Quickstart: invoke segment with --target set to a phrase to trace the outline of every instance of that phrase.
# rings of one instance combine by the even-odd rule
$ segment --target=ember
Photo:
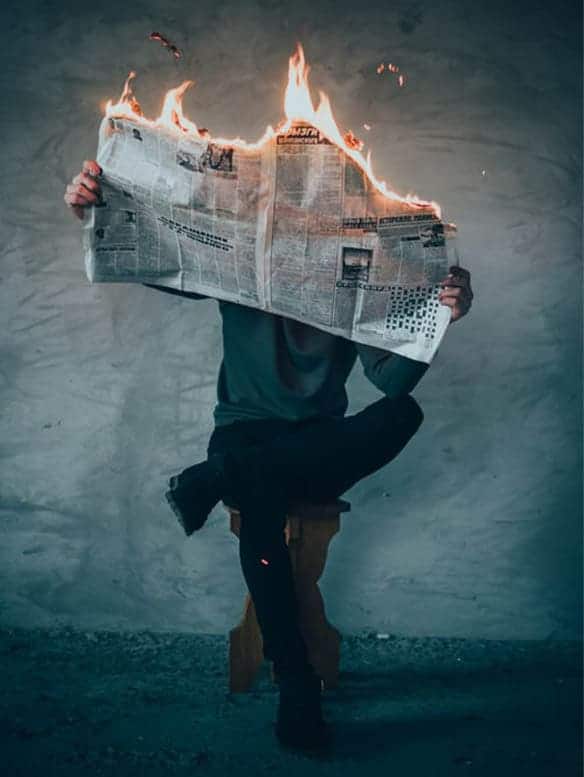
[[[344,135],[343,138],[347,146],[351,148],[359,150],[359,151],[363,149],[364,145],[363,141],[356,137],[352,131],[348,130]]]
[[[151,40],[160,42],[163,47],[167,48],[172,55],[177,59],[181,58],[182,54],[181,50],[175,45],[169,41],[166,37],[161,34],[157,32],[153,32],[149,35],[149,39]]]

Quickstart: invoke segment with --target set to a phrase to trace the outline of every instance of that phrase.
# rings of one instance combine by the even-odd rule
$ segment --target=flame
[[[105,109],[105,115],[118,117],[135,119],[137,117],[143,118],[143,113],[141,108],[133,93],[132,86],[132,82],[136,75],[135,71],[131,71],[128,76],[124,84],[123,90],[119,100],[116,104],[112,104],[111,100],[107,102]]]
[[[185,92],[193,85],[193,81],[185,81],[179,86],[168,91],[165,97],[160,115],[154,121],[145,118],[132,90],[132,82],[136,74],[132,71],[126,80],[121,96],[117,103],[108,102],[104,111],[107,117],[128,118],[155,128],[163,128],[184,133],[197,139],[211,141],[217,145],[239,148],[246,150],[258,150],[278,134],[287,132],[295,122],[304,122],[316,127],[326,139],[337,146],[361,168],[374,188],[387,198],[415,207],[431,208],[440,219],[441,209],[437,202],[422,200],[412,193],[402,196],[390,189],[386,182],[377,178],[372,169],[370,150],[365,156],[362,152],[364,144],[350,130],[344,133],[339,130],[327,95],[320,91],[318,104],[315,109],[308,83],[309,68],[301,44],[297,44],[297,51],[289,58],[288,79],[284,99],[284,111],[286,119],[274,128],[269,124],[261,138],[252,144],[238,137],[229,139],[211,135],[208,130],[199,130],[196,125],[183,114],[182,101]],[[397,66],[390,64],[387,69],[400,70]]]

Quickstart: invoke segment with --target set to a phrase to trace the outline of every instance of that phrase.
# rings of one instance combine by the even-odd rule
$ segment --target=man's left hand
[[[449,268],[449,274],[441,283],[442,289],[439,294],[439,299],[440,303],[451,307],[451,315],[450,324],[467,314],[470,309],[474,295],[471,288],[470,277],[470,272],[464,268],[454,265]]]

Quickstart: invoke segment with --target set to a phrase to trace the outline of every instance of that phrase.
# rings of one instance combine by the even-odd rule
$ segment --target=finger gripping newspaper
[[[164,128],[149,126],[126,117],[107,118],[100,125],[97,160],[103,169],[101,203],[93,208],[84,230],[85,269],[90,282],[153,283],[249,306],[304,322],[325,331],[429,363],[434,356],[450,321],[450,309],[438,301],[439,283],[449,271],[449,244],[455,228],[442,222],[431,205],[416,205],[388,198],[376,189],[360,167],[316,127],[298,121],[257,148],[231,147]]]

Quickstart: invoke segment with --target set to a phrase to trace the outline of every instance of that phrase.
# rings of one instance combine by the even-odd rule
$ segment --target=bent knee
[[[410,430],[411,435],[415,434],[421,425],[424,418],[423,412],[419,404],[410,394],[406,394],[398,398],[399,406],[399,411],[401,416]]]

